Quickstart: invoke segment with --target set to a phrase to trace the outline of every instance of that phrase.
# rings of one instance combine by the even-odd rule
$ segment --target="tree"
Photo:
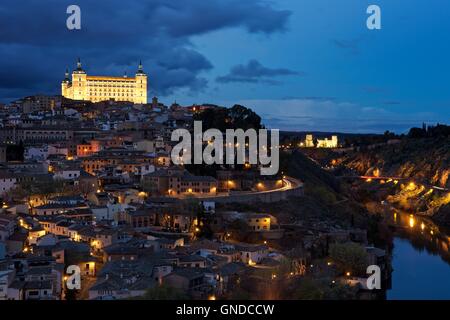
[[[292,271],[293,274],[295,270],[296,271],[295,263],[294,262],[291,258],[287,257],[284,257],[280,260],[280,264],[278,268],[278,273],[282,276],[290,275]]]
[[[233,239],[237,241],[244,241],[248,235],[248,226],[245,220],[240,219],[236,219],[230,223],[228,227],[230,229],[232,236]]]
[[[224,131],[227,127],[227,123],[229,123],[229,120],[227,120],[228,115],[227,114],[228,112],[226,108],[222,108],[218,107],[219,108],[208,108],[198,113],[194,114],[194,121],[202,121],[202,126],[205,131],[211,128],[215,128]]]
[[[241,129],[246,130],[252,128],[257,130],[263,128],[261,121],[261,117],[252,110],[241,105],[234,105],[233,107],[228,109],[223,107],[209,108],[202,111],[194,115],[194,120],[202,121],[203,130],[214,128],[224,131],[227,129]]]
[[[409,137],[414,139],[421,138],[425,137],[426,135],[426,131],[422,128],[411,128],[408,134]]]
[[[351,287],[351,286],[344,283],[340,283],[338,282],[330,288],[326,290],[324,295],[324,299],[329,300],[353,300],[357,298],[357,295],[358,289],[355,285],[355,287]]]
[[[72,187],[68,187],[65,182],[61,179],[50,179],[46,180],[39,180],[25,181],[15,188],[11,194],[14,199],[20,199],[27,198],[28,203],[30,195],[41,195],[45,199],[46,199],[53,195],[58,194],[69,193],[74,192],[75,189]]]
[[[241,105],[235,105],[229,110],[228,115],[230,117],[232,126],[234,129],[239,128],[246,130],[251,128],[257,130],[262,128],[261,121],[261,117],[252,110]]]
[[[319,281],[309,278],[303,278],[298,282],[296,284],[296,288],[292,296],[293,299],[298,300],[322,300],[325,294],[325,289]]]
[[[203,204],[195,198],[193,197],[191,198],[187,198],[185,204],[184,202],[183,208],[190,217],[190,222],[189,231],[194,232],[195,238],[206,238],[211,239],[213,235],[213,232],[210,225],[210,217],[205,211]]]
[[[339,270],[343,273],[349,272],[353,274],[363,274],[367,266],[367,254],[365,248],[358,244],[351,242],[341,244],[337,243],[330,246],[330,257],[334,262]]]
[[[143,300],[186,300],[189,298],[187,294],[180,290],[169,286],[163,285],[159,286],[158,286],[148,289],[145,294],[140,298]]]
[[[303,277],[294,283],[292,292],[289,288],[285,293],[287,298],[298,300],[349,300],[357,298],[358,290],[357,286],[352,287],[342,282],[330,282],[333,280],[329,278],[319,278]]]
[[[328,205],[333,205],[337,200],[335,193],[326,186],[322,185],[309,185],[307,189],[307,193],[321,202]]]
[[[391,132],[388,130],[384,132],[384,137],[387,139],[392,139],[396,137],[395,133]]]
[[[199,238],[203,238],[212,239],[213,235],[213,231],[212,231],[210,223],[211,223],[209,214],[206,213],[204,207],[202,203],[197,203],[197,219],[198,223],[200,226],[200,230],[197,235]]]
[[[199,112],[195,113],[193,117],[194,121],[198,121],[202,122],[202,127],[203,131],[213,128],[224,132],[228,129],[241,129],[245,131],[249,129],[254,129],[256,130],[264,128],[261,122],[261,117],[252,110],[241,105],[235,105],[231,108],[217,107],[212,108],[208,108]],[[201,175],[216,176],[216,172],[221,169],[229,167],[228,165],[220,165],[214,164],[206,166],[191,164],[184,166],[188,171],[196,175]],[[236,165],[234,169],[243,170],[243,165]]]

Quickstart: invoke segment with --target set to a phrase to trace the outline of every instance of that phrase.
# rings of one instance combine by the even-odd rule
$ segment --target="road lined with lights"
[[[259,191],[236,191],[231,193],[227,193],[214,195],[205,195],[198,198],[205,199],[212,198],[210,199],[224,198],[232,196],[250,195],[267,194],[276,192],[292,190],[303,186],[303,182],[297,179],[290,177],[284,176],[282,180],[283,184],[283,186],[279,188],[269,190]]]
[[[339,176],[336,178],[349,179],[360,179],[368,181],[366,182],[371,182],[375,180],[383,181],[388,182],[394,182],[396,185],[399,181],[410,180],[412,178],[396,177],[372,176],[358,176],[354,175],[356,176]],[[420,182],[419,185],[423,185],[423,186],[428,188],[446,192],[446,191],[450,191],[450,188],[446,188]],[[410,184],[416,185],[415,181]]]
[[[235,192],[231,194],[222,195],[218,195],[220,198],[220,196],[225,197],[232,195],[241,195],[260,194],[264,194],[282,191],[285,191],[297,188],[303,186],[303,183],[300,181],[291,177],[285,177],[282,179],[283,183],[283,187],[269,190],[259,191],[251,191]]]
[[[335,178],[348,179],[358,179],[369,180],[367,179],[376,180],[399,180],[397,181],[403,180],[407,180],[408,178],[399,177],[381,176],[364,176],[353,175],[349,176],[338,176]]]

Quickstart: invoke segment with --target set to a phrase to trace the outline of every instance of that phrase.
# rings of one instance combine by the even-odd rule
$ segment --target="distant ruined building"
[[[332,136],[331,139],[326,138],[324,139],[317,139],[317,146],[314,142],[314,138],[312,134],[307,134],[305,140],[303,144],[305,148],[315,148],[313,147],[321,148],[336,148],[339,146],[338,141],[338,137],[335,135]]]
[[[331,140],[327,138],[323,139],[318,139],[317,149],[318,148],[337,148],[338,146],[338,137],[336,136],[332,136]]]
[[[133,78],[125,75],[122,77],[100,76],[94,76],[88,75],[83,69],[79,58],[78,60],[77,67],[72,73],[70,79],[68,70],[66,70],[65,77],[61,84],[62,96],[74,100],[81,100],[95,102],[111,100],[118,101],[128,101],[137,104],[147,104],[147,76],[143,71],[142,63],[139,63],[138,70]]]
[[[310,148],[314,147],[315,146],[314,143],[314,139],[312,134],[307,134],[309,135],[306,135],[305,143],[305,147]]]

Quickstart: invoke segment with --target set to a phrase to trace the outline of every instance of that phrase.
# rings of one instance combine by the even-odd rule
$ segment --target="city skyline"
[[[62,315],[57,309],[74,301],[89,300],[91,305],[107,301],[112,310],[123,303],[136,303],[171,316],[221,317],[292,314],[312,300],[333,301],[330,307],[313,305],[317,314],[330,309],[335,317],[341,305],[345,315],[354,314],[359,301],[450,300],[450,92],[447,88],[447,75],[450,71],[449,4],[438,0],[393,1],[385,0],[96,0],[31,0],[22,2],[3,0],[0,4],[0,226],[0,304],[16,308],[17,300],[41,308],[35,301],[55,301],[46,313]],[[336,301],[356,301],[351,307]],[[131,309],[120,307],[126,317]]]
[[[441,39],[450,28],[450,24],[442,18],[449,5],[434,1],[409,6],[382,0],[376,2],[382,9],[382,30],[370,31],[365,26],[367,2],[346,0],[336,3],[282,0],[272,3],[254,0],[244,4],[234,1],[193,2],[188,4],[167,1],[131,2],[126,5],[117,2],[104,6],[78,1],[82,14],[81,30],[70,31],[65,26],[67,1],[31,2],[25,7],[6,0],[1,6],[0,52],[4,58],[0,63],[0,101],[6,103],[24,96],[36,94],[59,94],[59,85],[67,68],[72,68],[79,55],[91,74],[122,76],[126,72],[133,75],[136,62],[141,59],[149,76],[148,94],[168,103],[176,101],[184,105],[196,103],[213,103],[226,106],[242,104],[261,114],[267,126],[284,130],[306,131],[381,132],[388,130],[403,134],[411,127],[427,123],[446,122],[450,117],[450,96],[445,90],[445,76],[450,70],[446,57],[450,51],[450,46]],[[410,23],[422,26],[412,33]],[[407,18],[414,16],[414,22]]]

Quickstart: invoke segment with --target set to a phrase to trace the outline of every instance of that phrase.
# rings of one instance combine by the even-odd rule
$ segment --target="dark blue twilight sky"
[[[74,69],[76,57],[81,56],[84,67],[90,74],[112,75],[133,74],[140,58],[149,77],[149,95],[158,95],[167,105],[176,100],[181,104],[210,102],[229,106],[240,102],[261,114],[269,127],[287,130],[310,130],[360,132],[406,131],[411,126],[420,126],[422,122],[450,122],[450,40],[450,2],[439,0],[283,0],[274,1],[254,0],[70,0],[1,0],[0,5],[0,101],[7,102],[22,96],[39,93],[58,94],[65,69]],[[369,4],[378,4],[382,10],[382,30],[370,31],[366,28],[366,10]],[[81,6],[82,28],[79,32],[66,29],[66,9],[71,3]]]

